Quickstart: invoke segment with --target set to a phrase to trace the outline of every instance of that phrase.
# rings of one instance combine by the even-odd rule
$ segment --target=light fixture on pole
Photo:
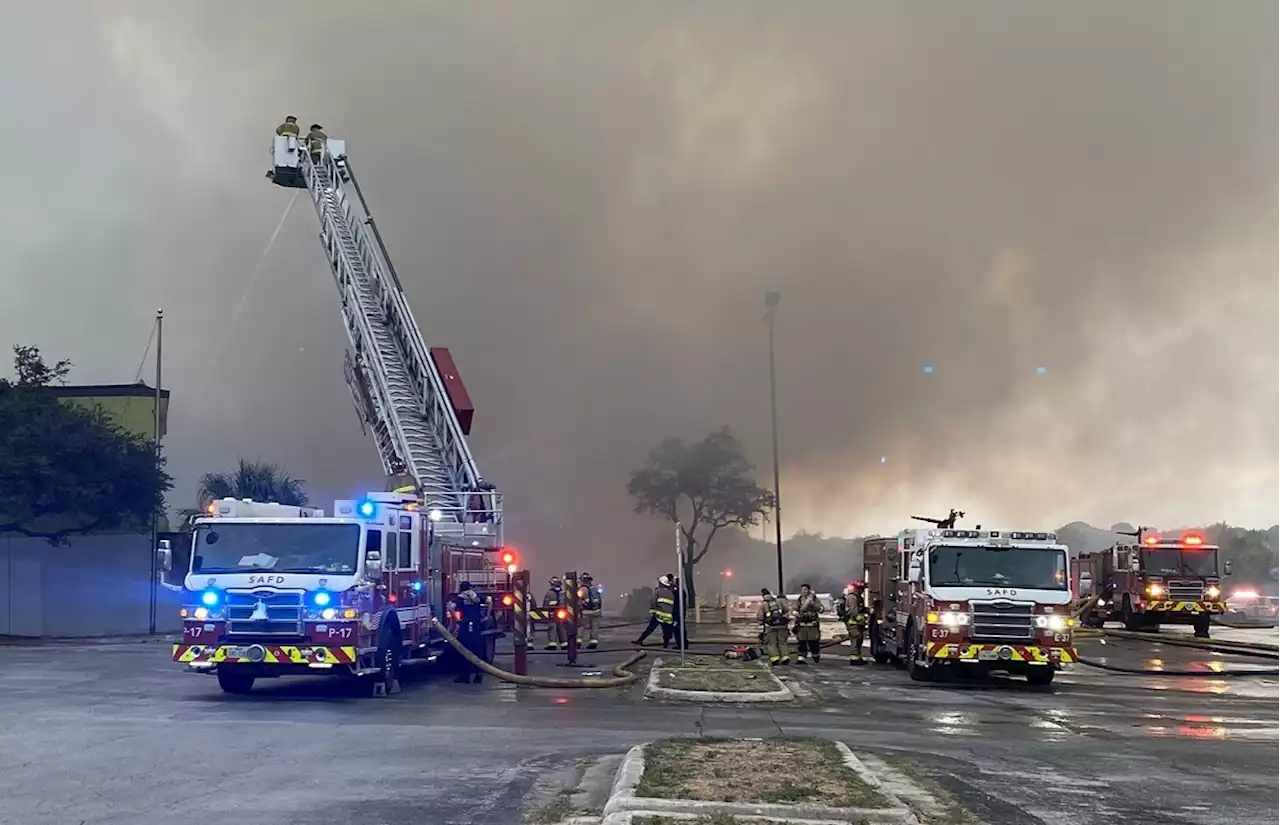
[[[779,458],[779,450],[774,333],[774,324],[777,308],[780,302],[780,292],[767,292],[765,296],[766,318],[768,328],[769,356],[769,372],[774,488],[775,503],[774,516],[775,538],[777,562],[778,594],[785,593],[783,564]]]

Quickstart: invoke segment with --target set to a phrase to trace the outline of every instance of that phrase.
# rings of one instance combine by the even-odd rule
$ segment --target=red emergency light
[[[1147,545],[1155,545],[1159,543],[1160,539],[1156,536],[1148,536],[1143,539],[1143,543]]]
[[[516,563],[516,554],[509,550],[502,553],[502,564],[509,566]]]
[[[1203,545],[1205,542],[1204,537],[1198,534],[1189,533],[1182,536],[1182,543],[1185,545],[1196,546]]]
[[[562,621],[566,620],[568,616],[568,611],[562,608],[556,611],[556,618]]]
[[[505,606],[512,606],[514,602],[513,596],[510,594],[504,594],[501,599],[501,603]]]

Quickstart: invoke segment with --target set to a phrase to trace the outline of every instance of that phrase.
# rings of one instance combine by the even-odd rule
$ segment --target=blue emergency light
[[[205,605],[211,607],[215,606],[218,604],[220,597],[217,591],[212,589],[204,590],[201,596],[201,602]]]
[[[362,501],[358,507],[358,512],[363,516],[367,518],[373,516],[376,508],[373,502],[369,501]]]
[[[326,607],[332,602],[331,594],[323,589],[314,594],[313,599],[314,604],[318,607]]]

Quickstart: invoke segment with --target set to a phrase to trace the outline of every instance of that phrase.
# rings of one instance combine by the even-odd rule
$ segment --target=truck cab
[[[434,661],[449,652],[434,623],[446,617],[448,601],[470,572],[459,564],[458,544],[480,554],[500,539],[494,525],[440,524],[440,513],[424,509],[411,495],[372,492],[360,501],[337,501],[331,518],[318,509],[233,499],[216,500],[193,524],[190,566],[184,581],[183,640],[174,646],[173,659],[192,670],[217,674],[220,686],[231,694],[248,692],[257,678],[336,672],[371,677],[390,688],[402,664]],[[500,631],[490,628],[490,647]]]
[[[1197,636],[1208,638],[1212,616],[1226,613],[1219,570],[1219,547],[1208,543],[1199,533],[1186,533],[1176,536],[1146,535],[1136,544],[1121,543],[1101,552],[1082,553],[1072,561],[1072,577],[1080,599],[1098,598],[1082,622],[1099,628],[1107,621],[1121,621],[1128,630],[1158,630],[1161,624],[1191,624]],[[1230,573],[1228,561],[1223,572]]]
[[[871,643],[873,656],[878,663],[903,662],[912,680],[929,682],[946,670],[983,675],[997,671],[1023,675],[1031,684],[1048,685],[1062,666],[1075,660],[1067,552],[1054,533],[973,529],[937,528],[904,530],[892,539],[868,539],[864,545],[864,561],[872,612]]]

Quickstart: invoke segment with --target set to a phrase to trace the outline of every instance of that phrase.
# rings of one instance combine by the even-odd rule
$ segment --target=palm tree
[[[291,476],[280,466],[265,462],[251,462],[240,458],[236,472],[226,473],[206,473],[200,479],[198,495],[201,506],[200,512],[214,500],[224,498],[248,499],[304,507],[308,502],[303,480]]]

